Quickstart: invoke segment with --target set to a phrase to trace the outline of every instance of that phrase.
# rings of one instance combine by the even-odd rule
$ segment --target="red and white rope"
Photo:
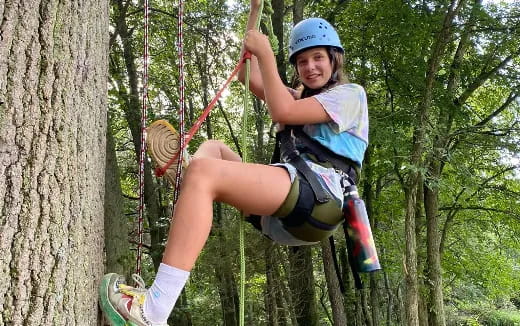
[[[183,27],[184,5],[183,0],[178,0],[178,30],[177,45],[178,53],[179,85],[179,131],[180,135],[179,140],[179,149],[178,162],[175,181],[174,204],[175,204],[179,196],[180,180],[184,150],[181,150],[185,148],[185,124],[184,120],[185,106],[185,87],[184,68],[183,35]]]
[[[180,156],[184,149],[193,137],[207,117],[221,96],[223,92],[231,82],[245,63],[246,60],[251,58],[251,53],[245,52],[242,58],[237,64],[231,74],[218,91],[214,97],[203,111],[201,115],[186,134],[182,137],[183,143],[179,149],[176,153],[165,165],[161,167],[159,166],[155,169],[155,173],[157,177],[163,176],[167,170],[174,162],[178,160]]]
[[[141,124],[140,152],[139,155],[139,195],[138,218],[138,238],[137,253],[136,272],[139,276],[141,273],[141,266],[143,241],[144,217],[144,169],[145,163],[146,141],[145,142],[146,132],[148,92],[149,41],[148,43],[149,36],[148,32],[149,22],[149,0],[144,0],[144,38],[143,61],[143,73],[142,80],[143,84],[142,99]]]

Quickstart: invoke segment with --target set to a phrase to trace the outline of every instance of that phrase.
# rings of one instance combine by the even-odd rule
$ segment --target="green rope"
[[[240,220],[239,236],[240,240],[240,292],[239,315],[239,326],[244,326],[245,318],[245,282],[246,278],[245,269],[245,248],[244,241],[245,219],[244,215]],[[244,109],[242,119],[242,132],[241,136],[242,158],[243,162],[247,162],[248,160],[247,140],[248,124],[248,118],[250,107],[249,95],[250,69],[250,61],[248,58],[245,65],[246,69],[245,79],[244,102]],[[263,1],[262,1],[255,26],[259,30],[263,7]]]
[[[272,7],[271,1],[267,0],[265,0],[263,9],[262,14],[263,19],[269,41],[272,48],[275,56],[278,55],[279,47],[279,45],[278,38],[275,36],[273,28],[271,16],[273,15],[274,11]]]

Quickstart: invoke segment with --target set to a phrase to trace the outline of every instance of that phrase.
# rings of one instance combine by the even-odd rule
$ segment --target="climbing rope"
[[[141,275],[141,267],[143,240],[144,208],[144,175],[145,157],[146,145],[145,138],[147,117],[148,85],[148,61],[149,57],[148,53],[149,49],[148,36],[149,12],[149,0],[144,0],[144,38],[143,61],[143,84],[142,101],[141,120],[140,141],[139,164],[139,171],[138,176],[139,188],[138,223],[138,240],[137,251],[136,274]]]
[[[240,219],[239,234],[240,256],[240,291],[239,314],[239,325],[244,326],[245,318],[245,284],[246,280],[245,261],[245,246],[244,242],[245,224],[245,215]],[[244,103],[244,107],[242,119],[242,132],[241,137],[242,157],[243,163],[248,161],[247,139],[248,123],[248,119],[250,108],[249,91],[250,75],[250,58],[245,59],[246,71],[245,76]],[[259,29],[264,5],[262,0],[261,3],[258,16],[254,28]]]
[[[239,325],[243,326],[245,319],[245,281],[246,277],[245,268],[245,248],[244,241],[245,219],[245,215],[240,219],[239,232],[240,260],[240,291],[239,314]],[[249,92],[250,70],[250,59],[246,59],[246,67],[244,97],[244,109],[242,119],[241,148],[242,146],[242,158],[243,162],[248,162],[247,139],[247,133],[249,105]]]
[[[155,171],[156,176],[162,176],[173,163],[178,160],[175,183],[174,203],[177,201],[182,165],[183,153],[185,148],[211,111],[224,91],[235,76],[245,63],[246,67],[244,98],[244,109],[242,119],[242,136],[243,162],[248,162],[247,140],[249,105],[250,59],[252,55],[246,51],[231,74],[187,134],[185,134],[184,127],[184,67],[183,44],[183,1],[179,0],[178,5],[178,41],[177,45],[179,64],[179,122],[180,126],[179,149],[177,153],[162,167],[157,167]],[[144,176],[144,161],[145,143],[144,136],[146,125],[146,113],[148,71],[148,0],[144,0],[144,23],[145,27],[144,40],[145,47],[144,51],[143,94],[143,105],[141,135],[140,172],[139,178],[140,184],[139,227],[138,264],[135,273],[140,274],[141,253],[142,241],[142,232],[144,199]],[[239,325],[244,326],[245,318],[245,251],[244,238],[245,220],[243,217],[240,222],[240,259],[241,263],[240,272],[240,281]],[[259,30],[264,4],[262,0],[256,23],[255,28]]]
[[[177,43],[179,66],[178,65],[179,73],[179,148],[185,148],[185,131],[184,116],[185,110],[184,97],[185,91],[184,68],[183,37],[183,27],[184,5],[183,0],[178,0],[178,34]],[[174,200],[174,205],[178,199],[180,186],[183,155],[184,151],[180,150],[178,157],[178,161],[175,181]]]

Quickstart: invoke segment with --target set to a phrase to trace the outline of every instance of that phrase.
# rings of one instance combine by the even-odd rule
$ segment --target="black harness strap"
[[[335,168],[347,173],[350,177],[356,179],[357,172],[355,167],[359,168],[358,164],[348,158],[338,155],[328,148],[320,144],[305,133],[301,127],[292,127],[293,133],[297,141],[296,148],[302,153],[309,153],[314,155],[319,162],[326,162],[331,164]],[[354,184],[358,180],[353,180]]]
[[[287,125],[283,131],[276,134],[277,141],[281,146],[275,146],[275,150],[278,160],[281,156],[285,159],[294,159],[294,157],[304,153],[312,154],[318,162],[331,164],[335,168],[344,172],[349,176],[353,183],[357,183],[357,175],[359,174],[360,166],[355,162],[345,157],[341,156],[314,140],[302,130],[303,126],[297,126]],[[294,165],[292,160],[290,163]],[[294,166],[298,169],[298,166]]]
[[[285,162],[289,163],[295,167],[305,178],[308,182],[314,193],[316,200],[320,203],[325,203],[331,199],[329,194],[327,193],[318,180],[315,174],[301,157],[299,152],[295,145],[291,131],[291,130],[295,129],[290,126],[286,126],[287,129],[279,133],[280,135],[280,139],[281,155]]]
[[[347,251],[349,264],[351,268],[352,273],[354,280],[355,288],[359,290],[363,289],[363,286],[361,278],[359,273],[356,267],[355,257],[353,255],[353,250],[352,245],[350,240],[349,242],[349,237],[347,228],[346,223],[343,223],[343,230],[344,230],[347,247]]]
[[[307,220],[301,217],[310,217],[312,213],[314,206],[314,199],[313,192],[308,182],[302,178],[300,178],[299,190],[298,199],[293,210],[286,216],[282,219],[282,223],[287,227],[296,227],[301,225]],[[301,176],[300,172],[297,173]]]
[[[341,274],[338,261],[337,258],[334,237],[331,235],[329,238],[329,242],[331,250],[332,257],[333,259],[333,263],[338,280],[341,293],[345,295],[345,287]]]

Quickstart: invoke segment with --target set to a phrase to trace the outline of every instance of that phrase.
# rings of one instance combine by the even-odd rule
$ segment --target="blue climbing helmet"
[[[294,65],[296,56],[299,52],[313,47],[324,46],[333,47],[337,49],[342,53],[345,51],[341,44],[338,34],[332,25],[322,18],[309,18],[302,21],[295,25],[291,32],[289,46],[289,62]]]

